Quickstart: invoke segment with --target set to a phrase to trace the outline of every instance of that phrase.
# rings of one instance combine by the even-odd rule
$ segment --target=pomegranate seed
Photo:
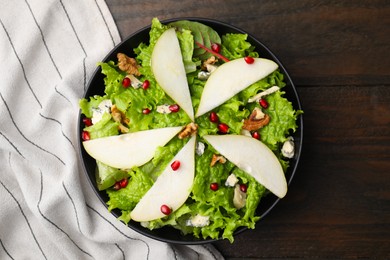
[[[253,57],[248,56],[247,55],[244,59],[247,64],[253,64],[255,60],[254,59]]]
[[[220,188],[219,187],[218,183],[211,183],[210,185],[210,189],[214,191],[216,191]]]
[[[253,132],[252,135],[252,137],[258,140],[260,139],[260,134],[257,132]]]
[[[176,104],[172,104],[174,105],[170,105],[169,108],[170,111],[176,113],[174,112],[178,112],[180,110],[180,106]]]
[[[259,102],[260,106],[264,108],[265,109],[267,109],[269,105],[270,104],[266,101],[268,100],[262,99],[260,99]]]
[[[85,131],[83,131],[81,136],[84,141],[86,141],[90,140],[90,136],[89,132]]]
[[[87,126],[91,126],[92,124],[92,120],[89,118],[83,118],[83,123]]]
[[[145,80],[142,85],[142,88],[145,90],[149,88],[150,84],[151,83],[147,80]]]
[[[174,161],[171,165],[172,170],[175,171],[179,169],[180,165],[180,161],[176,160],[177,161]]]
[[[247,192],[247,185],[245,184],[240,184],[240,190],[245,193]]]
[[[219,124],[218,125],[218,129],[220,133],[225,134],[229,131],[229,126],[227,124],[221,123]]]
[[[170,207],[164,204],[164,205],[161,206],[160,209],[163,214],[167,215],[171,214],[172,210]]]
[[[144,114],[148,114],[152,111],[148,108],[146,108],[142,110],[142,113]]]
[[[219,121],[219,118],[216,112],[211,112],[209,118],[211,122],[216,123]]]
[[[122,80],[122,85],[125,89],[126,88],[131,84],[131,82],[130,78],[126,77]]]
[[[128,184],[128,180],[129,179],[126,178],[122,179],[119,183],[121,188],[125,188]]]
[[[219,53],[221,49],[221,46],[217,43],[213,43],[211,46],[211,48],[214,52]]]
[[[113,187],[114,190],[120,190],[121,188],[120,182],[116,182]]]

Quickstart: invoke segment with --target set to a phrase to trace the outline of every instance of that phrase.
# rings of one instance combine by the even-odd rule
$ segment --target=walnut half
[[[210,161],[210,166],[213,167],[217,162],[218,164],[218,162],[223,164],[226,163],[226,158],[224,156],[220,155],[213,154],[211,162]]]
[[[183,139],[187,137],[192,136],[195,132],[196,134],[197,128],[198,130],[198,125],[192,122],[187,125],[186,126],[178,135],[179,139]]]
[[[255,131],[261,128],[269,123],[270,119],[269,115],[262,113],[261,109],[257,108],[255,108],[252,112],[248,119],[245,119],[244,122],[242,129],[250,131]]]
[[[117,105],[112,105],[111,108],[111,114],[114,121],[119,123],[119,131],[120,129],[121,133],[125,133],[129,132],[129,130],[126,126],[122,125],[124,124],[128,125],[130,122],[128,118],[126,118],[125,114],[119,110],[116,106]]]
[[[131,58],[126,55],[122,53],[118,53],[117,55],[118,61],[118,65],[119,69],[131,75],[140,76],[141,74],[138,69],[139,66],[134,58]]]

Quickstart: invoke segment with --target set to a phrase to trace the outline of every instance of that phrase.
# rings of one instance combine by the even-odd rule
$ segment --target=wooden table
[[[226,258],[262,258],[266,259],[289,258],[314,258],[318,259],[351,258],[369,258],[390,259],[390,20],[390,4],[387,0],[323,1],[292,1],[288,0],[270,1],[241,0],[227,1],[220,0],[198,1],[183,0],[179,1],[158,0],[152,1],[106,0],[123,38],[148,24],[154,16],[161,20],[176,17],[201,17],[217,19],[248,31],[269,47],[285,65],[297,87],[304,111],[304,148],[300,165],[287,195],[267,217],[258,223],[256,229],[247,231],[237,236],[233,245],[226,240],[214,243]]]

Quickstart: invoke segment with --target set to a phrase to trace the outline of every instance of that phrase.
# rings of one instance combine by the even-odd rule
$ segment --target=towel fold
[[[104,0],[11,0],[0,0],[0,184],[0,259],[203,259],[222,259],[221,254],[211,245],[185,246],[168,244],[153,240],[133,231],[111,215],[98,199],[89,184],[81,166],[78,153],[77,138],[78,102],[85,92],[87,84],[98,62],[121,40],[116,26]]]

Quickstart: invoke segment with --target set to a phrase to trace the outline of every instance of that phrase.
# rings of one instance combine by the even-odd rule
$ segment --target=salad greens
[[[193,41],[191,38],[191,42],[197,42],[208,48],[211,48],[211,45],[216,43],[219,44],[221,43],[221,39],[218,33],[210,27],[198,22],[182,20],[183,21],[178,21],[170,23],[170,25],[176,27],[179,31],[186,32],[190,32],[193,37]],[[190,58],[194,57],[200,60],[204,60],[212,56],[212,54],[201,48],[197,46],[192,46],[193,54]],[[187,55],[192,52],[188,52],[182,55],[188,56]],[[179,39],[180,41],[180,36]],[[187,48],[182,48],[185,49]]]
[[[148,79],[150,86],[147,90],[132,87],[124,88],[121,84],[127,73],[119,69],[117,61],[98,63],[104,76],[105,90],[104,95],[80,100],[80,108],[86,118],[92,118],[103,100],[109,99],[129,121],[126,126],[130,132],[166,127],[186,125],[192,121],[182,109],[175,113],[159,113],[157,108],[162,105],[175,103],[162,89],[157,83],[153,75],[150,64],[153,48],[160,35],[169,28],[175,27],[181,49],[194,109],[196,111],[206,81],[198,77],[203,61],[213,56],[193,43],[199,42],[210,49],[213,42],[221,45],[220,54],[231,60],[248,56],[259,58],[259,54],[247,40],[247,34],[230,34],[220,35],[211,28],[198,22],[179,21],[164,25],[156,17],[152,22],[150,33],[150,41],[141,43],[134,51],[140,74],[137,78],[142,82]],[[209,134],[219,134],[218,126],[209,119],[209,112],[195,119],[198,129],[198,142],[205,144],[204,153],[195,155],[195,179],[190,196],[182,207],[165,217],[141,224],[149,229],[153,229],[168,225],[181,230],[185,234],[191,234],[199,238],[225,238],[233,242],[233,232],[240,227],[247,227],[253,229],[259,218],[256,214],[256,210],[262,198],[269,192],[251,176],[228,161],[224,164],[219,163],[212,167],[209,166],[213,156],[218,153],[203,140],[202,136]],[[253,84],[213,110],[221,121],[229,125],[229,134],[241,134],[244,120],[248,118],[255,107],[259,107],[259,102],[247,103],[249,98],[264,90],[276,85],[280,90],[266,96],[269,106],[264,112],[271,117],[269,124],[258,130],[262,141],[276,154],[285,172],[289,164],[288,159],[282,156],[280,150],[283,143],[297,127],[296,120],[301,111],[295,111],[291,103],[283,95],[284,75],[277,70],[265,78]],[[175,137],[166,145],[157,149],[153,159],[146,164],[126,170],[112,168],[97,161],[96,181],[100,190],[106,190],[109,197],[108,210],[119,209],[123,213],[119,219],[126,223],[130,222],[130,213],[137,203],[150,188],[169,162],[185,144],[186,140]],[[121,134],[119,130],[120,122],[116,121],[110,113],[104,113],[101,120],[85,128],[92,139]],[[247,186],[245,207],[238,209],[233,205],[234,188],[224,185],[227,178],[232,173],[238,178],[239,182]],[[209,216],[208,225],[196,226],[189,224],[189,219],[197,215]],[[126,187],[116,189],[114,184],[125,178],[129,181]],[[219,183],[219,189],[215,191],[210,189],[210,183]],[[143,112],[148,108],[148,113]]]

